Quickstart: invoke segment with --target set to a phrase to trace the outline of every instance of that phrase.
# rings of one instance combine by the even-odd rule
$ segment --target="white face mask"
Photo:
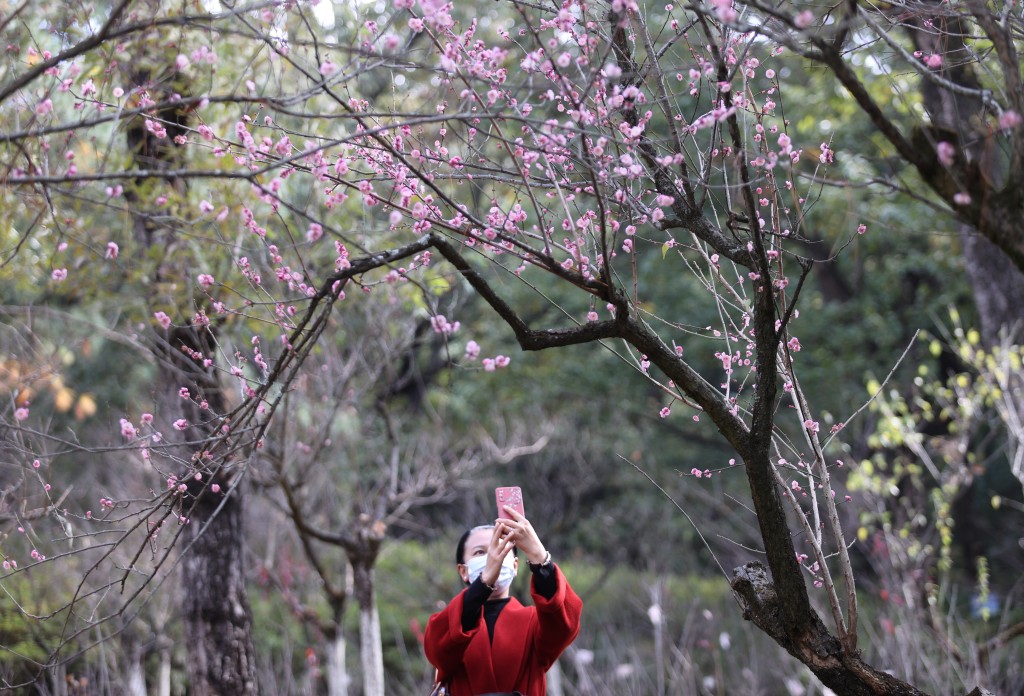
[[[516,571],[514,565],[514,557],[510,552],[504,559],[499,575],[495,585],[499,590],[504,590],[508,588],[516,576]],[[471,557],[466,564],[470,583],[474,582],[482,573],[486,565],[487,559],[485,555]]]

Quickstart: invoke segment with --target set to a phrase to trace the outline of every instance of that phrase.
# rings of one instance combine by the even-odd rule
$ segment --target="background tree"
[[[812,347],[799,308],[813,259],[826,260],[878,233],[856,211],[823,235],[817,215],[833,198],[826,185],[901,191],[951,209],[1020,266],[1012,219],[1019,207],[1020,95],[1015,49],[1020,17],[975,5],[906,8],[889,27],[873,8],[851,4],[817,15],[811,6],[732,5],[643,8],[633,3],[509,6],[509,18],[460,19],[458,9],[440,2],[343,9],[362,16],[353,41],[331,29],[338,17],[300,4],[168,8],[125,0],[109,7],[105,20],[42,12],[46,37],[35,37],[28,3],[13,7],[3,21],[17,31],[0,88],[0,107],[19,122],[3,135],[6,196],[17,212],[7,236],[24,287],[48,278],[45,292],[25,292],[21,304],[46,306],[92,295],[94,282],[136,281],[152,295],[109,325],[130,334],[146,321],[173,338],[158,363],[155,422],[192,438],[179,442],[125,414],[119,434],[150,463],[155,493],[102,499],[128,525],[116,545],[136,548],[130,567],[146,589],[174,549],[164,534],[148,568],[137,565],[162,520],[178,520],[184,540],[206,527],[200,547],[242,518],[235,512],[250,469],[287,397],[334,326],[330,317],[366,292],[401,299],[393,290],[413,280],[473,292],[527,352],[599,342],[647,388],[651,417],[714,424],[729,455],[718,464],[682,467],[691,483],[744,472],[764,560],[737,568],[732,584],[747,617],[829,686],[845,693],[918,693],[917,689],[865,660],[858,643],[860,615],[843,509],[851,502],[833,477],[849,454],[837,436],[858,412],[848,402],[827,418],[811,406],[812,383],[802,371]],[[833,178],[846,153],[801,131],[786,76],[817,64],[826,67],[828,84],[843,86],[886,143],[855,144],[881,177],[852,167]],[[907,66],[944,94],[981,101],[963,108],[972,130],[938,141],[943,103],[925,88],[921,102],[883,96],[891,71]],[[234,572],[233,650],[224,671],[249,685],[253,672],[241,575]],[[495,371],[509,364],[508,350],[468,340],[447,354],[450,362]],[[112,61],[130,61],[129,39],[159,40],[155,66],[138,65],[127,86],[113,85]],[[9,413],[13,437],[48,436],[35,407],[18,390]],[[941,71],[965,57],[1006,78],[1005,91]],[[132,236],[95,240],[89,233],[97,220],[131,222]],[[937,24],[950,53],[909,49]],[[434,317],[433,329],[458,341],[453,318]],[[119,149],[120,128],[151,162]],[[184,567],[218,557],[212,552],[183,555]],[[153,313],[153,289],[176,308]],[[192,371],[187,384],[172,385],[175,366]],[[829,273],[832,292],[846,293],[841,273]],[[143,273],[134,279],[118,266],[129,258]],[[923,197],[909,177],[918,176],[936,195]],[[77,515],[47,503],[58,521]],[[876,42],[892,50],[884,62],[873,53]],[[175,231],[155,253],[159,230]],[[86,619],[62,636],[94,626]]]

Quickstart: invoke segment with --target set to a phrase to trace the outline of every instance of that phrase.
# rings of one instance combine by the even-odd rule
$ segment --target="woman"
[[[429,618],[423,643],[427,658],[437,669],[439,681],[448,685],[450,696],[476,696],[520,693],[526,696],[544,696],[546,692],[546,672],[579,632],[582,603],[551,558],[529,521],[515,510],[503,506],[508,518],[499,518],[494,525],[477,527],[466,532],[459,541],[456,554],[457,571],[467,587],[442,610]],[[531,594],[534,606],[525,607],[509,595],[509,588],[519,568],[518,550],[524,554],[531,573]]]

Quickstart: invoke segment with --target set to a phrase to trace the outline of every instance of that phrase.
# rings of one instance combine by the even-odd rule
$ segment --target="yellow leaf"
[[[858,536],[858,540],[862,542],[866,541],[868,537],[868,532],[867,528],[862,526],[858,530],[857,534]]]
[[[80,421],[90,417],[96,413],[97,407],[94,399],[88,394],[81,394],[75,407],[75,418]]]
[[[62,387],[56,391],[54,398],[55,407],[59,412],[64,413],[70,410],[74,402],[74,392],[70,389],[66,387]]]
[[[430,279],[428,285],[433,293],[440,296],[448,292],[451,286],[447,279],[441,276],[436,276]]]
[[[929,346],[929,351],[933,357],[939,357],[942,351],[942,346],[938,340],[932,340]]]
[[[663,244],[662,248],[662,252],[663,260],[666,256],[668,251],[671,247],[672,245],[668,241]]]
[[[980,341],[980,334],[977,330],[972,328],[967,333],[967,338],[968,342],[972,345],[977,345]]]

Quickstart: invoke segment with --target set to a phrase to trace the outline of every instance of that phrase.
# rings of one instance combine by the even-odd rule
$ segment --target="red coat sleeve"
[[[546,671],[575,639],[579,632],[582,609],[582,601],[571,588],[561,570],[555,564],[556,582],[557,589],[551,599],[546,599],[535,591],[531,577],[531,596],[536,607],[539,625],[535,635],[535,654],[541,666],[542,670]]]
[[[459,593],[444,609],[429,618],[424,635],[424,651],[428,661],[438,669],[442,680],[448,679],[462,665],[465,652],[475,634],[480,630],[480,624],[471,631],[467,633],[462,630],[462,614],[465,591]]]

